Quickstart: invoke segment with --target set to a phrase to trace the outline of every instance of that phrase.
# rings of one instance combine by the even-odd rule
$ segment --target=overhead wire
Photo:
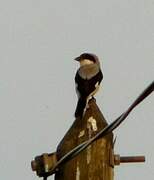
[[[154,81],[136,98],[136,99],[129,107],[129,108],[123,113],[115,120],[110,124],[105,127],[105,128],[98,132],[95,136],[88,140],[80,144],[63,156],[56,164],[53,169],[46,174],[46,176],[49,176],[56,172],[57,169],[63,164],[75,157],[81,152],[85,149],[95,141],[98,139],[103,137],[110,133],[120,125],[126,118],[133,109],[148,96],[154,91]],[[45,178],[44,180],[46,180]]]

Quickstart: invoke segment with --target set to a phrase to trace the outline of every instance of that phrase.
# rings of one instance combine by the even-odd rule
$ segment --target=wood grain
[[[55,180],[113,180],[113,166],[112,162],[113,156],[113,135],[112,133],[96,141],[76,157],[63,165],[55,175]],[[108,124],[107,123],[103,115],[99,109],[94,99],[92,99],[89,103],[89,107],[86,111],[84,116],[82,119],[78,118],[76,119],[60,143],[57,148],[57,158],[59,159],[68,152],[75,147],[86,140],[87,140],[92,137]]]

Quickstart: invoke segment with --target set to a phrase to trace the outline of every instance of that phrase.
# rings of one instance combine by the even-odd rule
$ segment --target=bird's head
[[[79,56],[74,59],[80,63],[80,66],[88,65],[92,64],[96,64],[94,63],[99,64],[99,62],[98,57],[94,54],[88,53],[84,53]]]

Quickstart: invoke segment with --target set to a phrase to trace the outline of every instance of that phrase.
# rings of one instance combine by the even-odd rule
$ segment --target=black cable
[[[149,95],[154,91],[154,80],[140,95],[127,110],[122,114],[114,121],[99,132],[93,137],[90,139],[82,143],[70,151],[65,155],[57,162],[55,166],[51,171],[52,172],[47,173],[47,176],[52,175],[56,170],[61,165],[65,163],[70,160],[76,156],[82,151],[95,141],[100,138],[105,136],[106,135],[110,133],[120,125],[126,118],[133,109],[142,101]]]
[[[45,176],[44,175],[43,180],[47,180],[47,176]]]

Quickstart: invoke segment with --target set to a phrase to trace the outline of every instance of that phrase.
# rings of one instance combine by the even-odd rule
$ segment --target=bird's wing
[[[79,91],[80,95],[85,96],[87,96],[96,89],[96,85],[99,85],[101,82],[103,78],[103,73],[102,75],[101,69],[95,76],[90,79],[86,80],[88,79],[84,79],[79,75],[78,71],[76,74],[75,79],[77,91]]]

